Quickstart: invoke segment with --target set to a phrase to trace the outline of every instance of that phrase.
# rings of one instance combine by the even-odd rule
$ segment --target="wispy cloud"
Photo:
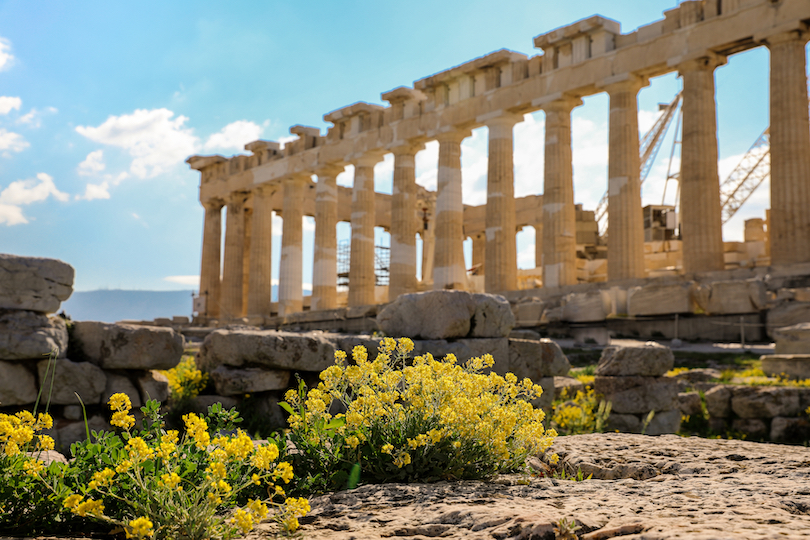
[[[12,110],[19,110],[22,104],[21,98],[17,97],[4,96],[0,96],[0,115],[4,115],[8,114]]]
[[[92,176],[97,174],[104,170],[106,166],[103,157],[103,150],[96,150],[88,154],[85,160],[80,163],[77,168],[78,174],[84,176]]]
[[[14,64],[15,58],[11,53],[11,42],[4,38],[0,37],[0,71],[10,68]]]
[[[9,226],[11,225],[24,224],[29,222],[22,211],[22,207],[37,202],[43,201],[51,196],[60,201],[65,202],[70,198],[67,194],[59,191],[56,187],[51,176],[45,173],[39,173],[35,178],[15,181],[8,185],[0,194],[0,224],[4,223]]]
[[[207,140],[203,148],[207,151],[218,149],[223,149],[240,151],[244,151],[244,145],[253,141],[258,140],[264,130],[263,126],[261,126],[251,121],[241,120],[230,123],[220,131],[210,136]]]
[[[105,180],[97,184],[92,184],[90,183],[86,184],[85,193],[82,195],[76,195],[76,199],[90,200],[101,199],[110,199],[109,186],[109,182]]]
[[[42,124],[42,119],[45,115],[58,113],[58,109],[54,107],[48,107],[41,110],[33,107],[29,112],[17,119],[17,124],[24,124],[31,128],[39,128]]]
[[[199,139],[193,134],[193,130],[183,127],[188,118],[181,116],[174,118],[174,112],[163,108],[150,110],[139,109],[128,115],[111,116],[98,127],[78,126],[75,131],[95,142],[125,149],[133,159],[129,171],[135,176],[141,178],[152,178],[183,162],[184,159],[195,152],[199,145]]]
[[[12,152],[21,152],[30,146],[23,136],[17,133],[8,131],[6,129],[0,128],[0,151],[5,157],[9,157]]]
[[[200,275],[178,275],[176,276],[168,276],[163,278],[163,280],[168,282],[197,287],[199,287],[200,279]]]

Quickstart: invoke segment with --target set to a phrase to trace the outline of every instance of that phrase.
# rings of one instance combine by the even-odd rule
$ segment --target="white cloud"
[[[189,118],[183,116],[173,117],[175,112],[162,108],[150,110],[139,109],[128,115],[111,116],[103,123],[97,127],[79,126],[75,129],[78,133],[96,142],[125,149],[133,158],[130,168],[131,173],[140,178],[154,177],[183,162],[185,158],[194,153],[199,145],[199,141],[191,129],[182,127]]]
[[[14,63],[15,57],[10,53],[11,47],[10,41],[4,38],[0,38],[0,71],[8,68]]]
[[[3,155],[8,156],[10,152],[20,152],[29,147],[30,145],[22,135],[0,128],[0,151]]]
[[[76,194],[75,198],[78,200],[81,199],[85,200],[104,199],[110,199],[109,186],[109,182],[105,180],[98,184],[92,184],[88,183],[85,190],[85,194],[80,196]]]
[[[221,149],[231,149],[239,151],[244,150],[244,145],[248,143],[259,139],[264,129],[262,126],[250,121],[240,120],[231,123],[225,126],[221,131],[210,136],[204,146],[204,150]]]
[[[29,112],[17,119],[17,124],[25,124],[32,128],[39,128],[42,123],[42,118],[47,114],[54,114],[59,111],[54,107],[48,107],[43,110],[32,108]]]
[[[4,115],[8,114],[12,110],[19,110],[22,104],[21,98],[17,97],[4,96],[0,96],[0,115]]]
[[[39,173],[35,179],[20,180],[13,182],[0,193],[0,222],[9,225],[24,224],[29,222],[24,215],[21,207],[36,202],[44,201],[50,196],[64,202],[70,198],[67,194],[59,191],[56,187],[51,176],[45,173]]]
[[[200,279],[200,275],[180,275],[176,276],[169,276],[162,278],[166,281],[190,286],[199,287]]]
[[[85,160],[78,165],[77,170],[78,174],[84,176],[92,176],[104,170],[106,166],[103,159],[103,150],[96,150],[88,154]]]

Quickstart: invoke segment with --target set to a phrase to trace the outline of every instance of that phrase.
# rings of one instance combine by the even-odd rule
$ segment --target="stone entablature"
[[[597,15],[536,37],[533,43],[544,52],[533,57],[503,49],[419,80],[410,88],[402,86],[381,95],[389,106],[359,102],[326,114],[323,119],[333,124],[323,137],[317,128],[294,126],[289,132],[299,137],[282,148],[275,142],[257,141],[246,146],[252,156],[192,156],[187,162],[201,172],[200,201],[227,204],[234,193],[248,193],[262,185],[282,194],[281,184],[293,178],[307,178],[326,169],[378,162],[385,153],[395,153],[403,170],[424,142],[448,140],[448,134],[466,132],[486,125],[489,129],[488,203],[485,210],[484,243],[488,261],[487,286],[491,293],[510,289],[515,283],[514,249],[503,249],[517,224],[512,175],[512,128],[525,114],[542,109],[556,117],[554,128],[566,132],[571,109],[579,105],[581,97],[607,91],[611,100],[610,132],[609,205],[612,231],[608,251],[608,280],[644,277],[643,240],[638,173],[637,92],[653,77],[676,71],[684,77],[684,125],[696,125],[702,139],[690,145],[696,153],[684,156],[684,178],[694,184],[689,196],[702,203],[699,223],[685,224],[684,267],[692,271],[710,271],[722,266],[722,242],[718,242],[719,227],[716,197],[707,195],[717,191],[715,122],[713,72],[728,55],[763,45],[771,48],[771,86],[781,99],[771,101],[772,152],[785,166],[772,173],[774,204],[781,207],[773,222],[773,263],[795,263],[810,258],[810,215],[799,209],[810,206],[810,189],[801,189],[796,197],[785,197],[810,169],[810,136],[806,90],[795,91],[793,81],[806,77],[804,47],[807,40],[810,4],[803,0],[691,0],[664,14],[666,18],[621,35],[619,23]],[[544,215],[530,223],[539,227],[546,221],[543,264],[556,285],[569,284],[576,274],[566,235],[574,231],[569,168],[570,153],[546,133],[546,159],[556,160],[545,176],[555,175],[559,197],[547,203],[567,210],[552,217]],[[376,195],[362,205],[362,212],[374,211],[374,225],[379,226],[395,211],[384,211],[386,196]],[[423,231],[417,219],[409,225],[432,247],[431,230]],[[305,187],[304,205],[314,200],[314,184]],[[442,205],[458,205],[453,197],[438,195]],[[339,213],[353,207],[340,201],[344,191],[339,189]],[[470,235],[467,216],[472,212],[464,211],[464,235]],[[365,178],[364,185],[373,185],[373,167]],[[457,189],[457,180],[446,182],[447,189]],[[304,208],[304,215],[316,215],[316,211]],[[338,221],[350,221],[340,214]]]

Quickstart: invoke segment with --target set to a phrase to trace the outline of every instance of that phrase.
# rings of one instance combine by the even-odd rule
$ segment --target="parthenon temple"
[[[767,225],[769,265],[784,265],[810,262],[810,122],[808,112],[806,44],[810,36],[810,2],[806,0],[689,0],[664,13],[665,18],[623,35],[616,21],[596,15],[533,38],[540,55],[529,56],[503,49],[381,94],[387,106],[358,102],[324,115],[331,125],[323,135],[318,128],[295,125],[289,131],[298,138],[285,144],[260,140],[244,146],[253,155],[189,157],[188,164],[201,173],[200,200],[205,209],[200,290],[205,301],[199,315],[212,320],[276,315],[385,303],[404,293],[430,289],[481,289],[498,294],[519,289],[515,234],[523,225],[536,229],[536,284],[548,288],[575,285],[582,278],[583,231],[597,237],[594,216],[575,205],[571,141],[571,114],[585,96],[606,92],[609,98],[608,216],[610,232],[598,250],[605,269],[601,281],[613,282],[650,276],[651,268],[645,261],[645,215],[642,208],[637,94],[652,78],[675,71],[682,80],[682,155],[680,173],[680,205],[679,274],[722,271],[727,263],[723,244],[714,71],[731,55],[757,47],[767,47],[770,55],[770,210]],[[537,171],[539,196],[514,197],[513,128],[529,112],[545,112],[544,158],[544,171]],[[461,143],[473,129],[488,127],[487,204],[473,208],[462,203]],[[415,154],[434,139],[439,145],[436,193],[416,185]],[[306,305],[302,287],[302,219],[313,215],[315,226],[312,296]],[[388,290],[375,290],[375,226],[391,232]],[[335,228],[340,220],[352,224],[347,295],[338,295],[338,249]],[[283,217],[277,304],[271,297],[272,213]],[[395,157],[392,195],[374,192],[374,166],[390,153]],[[472,238],[473,260],[479,276],[469,276],[462,247],[466,238]],[[349,165],[354,165],[353,187],[336,186],[336,176]],[[422,240],[421,280],[417,278],[417,234]]]

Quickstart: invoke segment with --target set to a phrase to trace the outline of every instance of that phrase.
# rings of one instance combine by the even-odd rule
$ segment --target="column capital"
[[[570,113],[573,108],[583,105],[582,99],[578,97],[564,94],[558,94],[560,95],[548,96],[554,99],[545,100],[534,104],[540,106],[540,108],[546,112],[563,113]]]
[[[345,166],[341,165],[333,164],[328,164],[317,168],[314,172],[319,178],[324,177],[335,177],[341,173],[345,171]]]
[[[436,140],[441,143],[444,142],[453,142],[460,143],[464,139],[471,136],[471,130],[467,129],[448,129],[445,131],[443,131],[436,135]]]
[[[247,191],[234,191],[229,193],[227,197],[226,204],[242,204],[247,201],[251,193]]]
[[[680,62],[677,65],[678,72],[682,73],[690,71],[698,71],[702,70],[711,71],[727,63],[727,57],[710,51],[706,51],[706,54],[696,57],[687,59]]]
[[[422,142],[417,142],[409,141],[405,144],[399,145],[389,148],[390,152],[396,156],[401,155],[414,155],[425,148],[425,144]]]
[[[217,198],[212,198],[205,201],[201,201],[202,206],[207,210],[216,210],[220,209],[225,205],[225,201],[221,199]]]
[[[369,153],[361,154],[356,156],[351,159],[351,163],[356,167],[373,167],[384,159],[384,152],[371,152]]]
[[[624,74],[615,75],[602,80],[596,86],[609,94],[625,92],[637,92],[642,88],[648,85],[649,81],[647,77],[643,77],[632,73],[622,73]]]
[[[278,184],[269,182],[258,184],[254,185],[251,190],[253,194],[258,195],[271,195],[278,190]]]

